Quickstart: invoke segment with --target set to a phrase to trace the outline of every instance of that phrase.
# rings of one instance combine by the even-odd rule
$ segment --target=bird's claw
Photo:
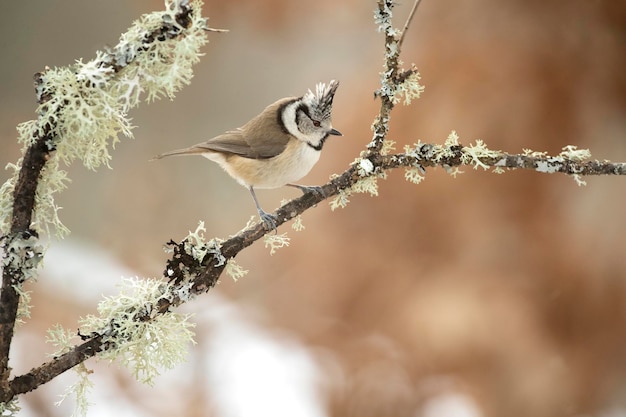
[[[304,193],[310,192],[314,193],[323,198],[326,198],[326,194],[321,186],[312,186],[292,185],[299,189]]]
[[[320,186],[310,186],[306,187],[307,191],[312,192],[318,195],[323,198],[326,198],[327,196],[322,187]]]
[[[276,220],[275,216],[272,215],[261,210],[260,209],[259,214],[260,218],[265,227],[268,231],[273,231],[277,234],[277,229]]]

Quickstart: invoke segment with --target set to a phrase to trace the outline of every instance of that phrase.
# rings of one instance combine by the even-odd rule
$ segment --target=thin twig
[[[422,0],[415,0],[415,2],[408,17],[403,29],[401,35],[400,39],[398,43],[398,49],[400,49],[403,43],[406,34],[410,24],[421,1]]]

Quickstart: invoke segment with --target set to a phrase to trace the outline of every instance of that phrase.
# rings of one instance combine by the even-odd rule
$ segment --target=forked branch
[[[345,202],[351,193],[372,191],[387,171],[400,168],[405,169],[407,179],[417,183],[422,180],[427,168],[441,167],[453,173],[461,166],[494,170],[523,169],[546,173],[561,173],[574,176],[580,183],[580,177],[590,175],[626,175],[626,163],[591,161],[587,153],[570,146],[555,156],[529,151],[518,154],[509,154],[488,149],[480,140],[470,146],[462,146],[455,135],[451,135],[443,145],[419,143],[401,153],[391,153],[392,146],[387,137],[391,113],[400,96],[417,96],[420,90],[417,71],[414,67],[404,70],[398,66],[401,46],[419,3],[415,2],[402,31],[397,30],[392,23],[393,1],[379,0],[375,20],[385,39],[385,66],[381,78],[381,86],[375,95],[381,99],[380,110],[373,126],[373,138],[359,158],[341,174],[336,176],[322,187],[323,194],[310,192],[283,205],[274,213],[278,226],[289,221],[328,198]],[[166,264],[164,276],[170,281],[161,298],[148,307],[136,306],[133,320],[139,322],[152,320],[161,315],[169,314],[173,309],[194,296],[205,293],[215,286],[228,262],[267,233],[262,223],[247,228],[227,240],[205,245],[200,251],[190,250],[190,241],[168,242],[173,254]],[[117,329],[115,321],[108,323],[105,330],[93,332],[82,337],[82,342],[56,358],[37,367],[25,374],[9,380],[8,354],[19,298],[13,286],[23,278],[21,270],[8,268],[5,254],[0,320],[0,402],[6,402],[51,380],[60,374],[112,347],[105,342],[105,335],[109,340]],[[15,191],[14,213],[11,223],[11,236],[21,233],[31,234],[20,238],[29,239],[33,234],[29,231],[40,173],[55,149],[55,138],[44,131],[36,136],[26,155]],[[184,28],[185,19],[192,11],[182,7],[175,21]],[[153,40],[174,32],[160,28],[156,29]],[[102,63],[116,70],[122,61],[112,59]],[[48,97],[43,95],[38,98],[44,102]]]

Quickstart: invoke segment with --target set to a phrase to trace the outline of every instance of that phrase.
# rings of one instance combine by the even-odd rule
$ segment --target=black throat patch
[[[306,142],[308,146],[316,150],[317,151],[321,151],[326,140],[327,140],[329,136],[328,132],[320,141],[318,145],[314,145],[310,142]]]

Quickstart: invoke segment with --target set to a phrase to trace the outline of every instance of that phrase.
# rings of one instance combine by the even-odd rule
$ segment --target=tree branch
[[[402,72],[398,66],[401,43],[420,0],[416,1],[400,38],[399,33],[391,24],[393,1],[379,0],[376,18],[380,30],[385,33],[385,70],[381,79],[381,88],[374,94],[381,99],[380,111],[375,121],[373,139],[359,158],[340,175],[336,176],[322,187],[323,194],[310,192],[281,206],[274,214],[278,227],[328,198],[347,198],[351,193],[375,191],[376,182],[392,169],[406,169],[406,178],[419,183],[429,167],[442,167],[449,171],[462,166],[495,170],[526,169],[546,173],[563,173],[577,177],[588,175],[626,175],[626,163],[590,161],[585,152],[568,147],[557,157],[530,151],[519,154],[509,154],[489,149],[481,142],[465,147],[458,143],[456,136],[451,135],[444,145],[432,144],[418,144],[402,153],[389,154],[392,144],[386,139],[391,112],[397,100],[398,90],[418,72],[413,68]],[[164,275],[172,284],[155,305],[135,307],[132,319],[138,322],[152,320],[189,300],[186,289],[193,296],[202,294],[214,287],[229,261],[266,234],[265,226],[261,223],[247,228],[236,235],[213,246],[205,244],[206,254],[199,258],[189,249],[190,239],[167,243],[174,253],[167,262]],[[105,333],[109,340],[116,330],[116,323],[112,322],[103,330],[82,337],[83,341],[65,353],[23,375],[8,380],[8,350],[11,340],[18,300],[14,285],[25,275],[21,269],[8,268],[5,261],[0,312],[0,361],[2,375],[0,401],[5,402],[20,394],[31,391],[91,357],[115,347],[112,343],[105,343]],[[40,174],[54,148],[55,138],[44,134],[37,138],[27,152],[15,190],[15,201],[11,232],[12,236],[19,232],[28,233],[34,208],[35,195]],[[134,57],[130,50],[119,51],[105,55],[101,63],[117,71]],[[145,39],[160,41],[183,33],[170,27],[161,26]],[[191,11],[182,6],[175,21],[182,26]],[[10,239],[6,238],[5,249],[11,245]],[[32,234],[19,238],[30,240]],[[45,101],[48,97],[42,95],[39,99]]]
[[[62,373],[92,357],[102,350],[102,336],[94,337],[87,341],[77,346],[70,351],[34,369],[23,375],[16,377],[10,381],[8,388],[9,393],[8,398],[12,398],[17,395],[29,392],[50,381]]]
[[[87,349],[91,354],[81,354],[88,344],[84,344],[76,348],[71,360],[65,354],[62,360],[56,360],[8,383],[10,371],[8,360],[20,300],[18,286],[32,274],[37,265],[32,260],[39,260],[41,252],[37,245],[37,233],[30,229],[36,208],[37,193],[45,167],[59,144],[64,138],[59,135],[58,125],[63,122],[63,112],[67,103],[56,106],[53,114],[45,114],[41,111],[37,123],[32,124],[30,145],[25,152],[13,191],[10,225],[10,232],[1,238],[3,272],[0,299],[0,402],[4,403],[10,400],[18,393],[26,392],[60,373],[58,369],[66,370],[94,354],[98,350],[93,348]],[[149,51],[151,45],[186,36],[185,30],[190,27],[194,13],[199,13],[188,0],[181,0],[173,3],[173,20],[168,20],[165,16],[154,24],[153,30],[142,34],[138,44],[124,40],[115,48],[99,55],[91,64],[92,74],[106,75],[107,79],[103,84],[114,77]],[[35,74],[35,88],[40,109],[45,109],[48,102],[55,98],[55,85],[47,83],[47,71]],[[93,88],[95,81],[87,77],[83,80],[86,89]],[[205,26],[205,30],[213,30]]]
[[[2,243],[6,253],[10,249],[7,241],[21,238],[21,234],[36,235],[34,231],[29,230],[34,210],[36,191],[41,173],[54,148],[49,145],[54,142],[54,138],[47,129],[42,135],[34,131],[33,138],[33,144],[27,149],[13,194],[13,210],[10,229],[10,236]],[[15,285],[26,280],[21,268],[11,268],[6,264],[4,264],[0,297],[0,386],[5,387],[8,379],[10,370],[8,364],[9,352],[14,330],[20,298]],[[40,74],[35,74],[35,81],[36,92],[40,90],[41,79]],[[45,103],[48,98],[38,94],[37,100],[39,104]]]
[[[315,192],[310,192],[281,206],[274,213],[278,226],[289,221],[325,200],[343,193],[348,193],[360,182],[372,177],[377,178],[383,173],[393,169],[420,169],[423,173],[427,167],[441,167],[447,170],[461,166],[478,167],[533,170],[542,173],[556,172],[571,175],[626,175],[626,163],[618,163],[595,161],[578,161],[559,156],[519,154],[510,154],[482,149],[485,156],[475,155],[475,146],[465,147],[458,144],[443,145],[431,144],[419,144],[410,152],[385,155],[378,154],[367,156],[372,168],[363,176],[362,163],[358,161],[341,174],[322,186],[325,197]],[[185,250],[187,242],[184,240],[178,243],[171,241],[168,245],[173,248],[173,256],[168,260],[164,275],[176,284],[172,292],[176,293],[186,286],[190,287],[194,295],[205,293],[215,286],[226,266],[215,254],[209,254],[199,261]],[[68,352],[10,381],[10,391],[12,395],[28,392],[104,350],[112,347],[102,343],[102,334],[94,334]],[[229,259],[235,258],[239,253],[263,237],[267,232],[263,224],[259,223],[222,242],[219,248],[220,256]],[[165,297],[159,300],[158,314],[165,314],[187,301],[177,297],[171,299]],[[153,319],[149,314],[137,314],[136,321]]]

